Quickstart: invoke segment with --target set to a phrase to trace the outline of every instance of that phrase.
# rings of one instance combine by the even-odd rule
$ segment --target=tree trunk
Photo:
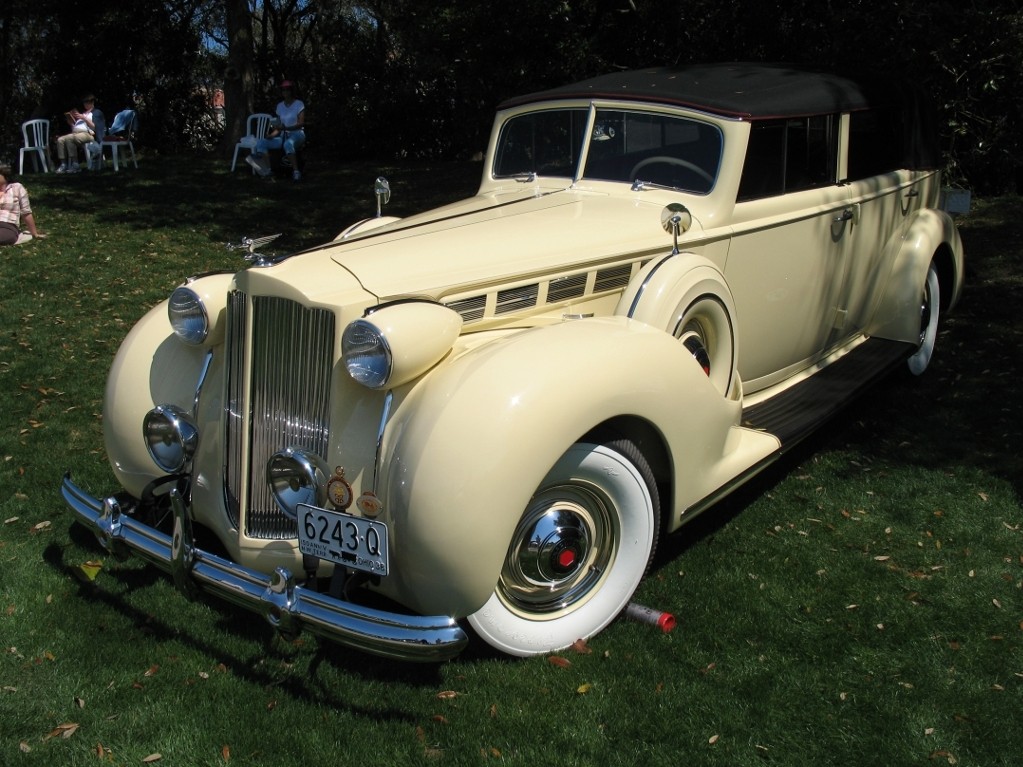
[[[225,156],[230,156],[238,140],[245,134],[248,115],[252,113],[254,101],[254,50],[248,0],[225,0],[226,24],[228,39],[228,65],[225,74],[224,92],[225,96],[225,128],[222,149]]]

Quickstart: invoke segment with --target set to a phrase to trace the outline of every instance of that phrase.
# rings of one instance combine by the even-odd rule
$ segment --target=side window
[[[756,122],[752,126],[738,196],[738,202],[773,196],[785,193],[828,186],[836,183],[837,165],[837,120],[833,114],[803,118]]]
[[[850,113],[850,129],[848,153],[848,175],[847,180],[852,181],[865,178],[898,169],[903,164],[903,129],[897,113],[893,110],[883,109]]]

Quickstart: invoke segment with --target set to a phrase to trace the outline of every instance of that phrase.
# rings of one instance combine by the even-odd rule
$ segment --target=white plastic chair
[[[91,170],[102,170],[103,160],[102,144],[106,135],[106,124],[105,117],[100,109],[93,108],[92,118],[94,126],[94,140],[84,146],[87,163],[87,167]]]
[[[230,171],[234,172],[238,157],[239,150],[246,149],[251,154],[255,147],[258,140],[266,135],[273,116],[266,113],[254,113],[249,116],[247,122],[247,131],[246,135],[242,137],[236,145]],[[255,168],[251,171],[255,174]]]
[[[26,153],[31,154],[37,170],[41,164],[43,172],[49,172],[49,144],[50,124],[48,120],[42,119],[35,119],[24,122],[21,127],[24,141],[19,153],[19,175],[24,174],[24,161]]]
[[[119,153],[121,149],[126,147],[130,153],[131,161],[137,170],[137,162],[133,145],[133,140],[138,128],[138,120],[137,115],[132,111],[130,122],[122,137],[115,137],[113,138],[109,135],[105,135],[101,145],[103,149],[110,147],[115,171],[116,173],[119,169]]]

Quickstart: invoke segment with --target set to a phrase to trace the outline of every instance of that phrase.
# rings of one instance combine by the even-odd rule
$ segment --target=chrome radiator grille
[[[227,424],[225,444],[225,484],[228,512],[234,525],[238,527],[241,502],[245,500],[244,528],[247,536],[264,539],[296,538],[296,523],[282,514],[274,502],[264,478],[267,460],[275,452],[289,446],[302,447],[324,456],[328,453],[329,399],[331,372],[334,360],[335,316],[330,310],[305,307],[288,299],[272,297],[253,297],[249,303],[244,293],[234,292],[229,296],[227,344]],[[251,380],[246,391],[246,371],[251,371]]]

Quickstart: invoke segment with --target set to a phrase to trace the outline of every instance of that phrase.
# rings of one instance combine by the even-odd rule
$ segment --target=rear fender
[[[920,304],[922,291],[931,262],[936,260],[941,278],[942,309],[951,309],[958,301],[962,291],[964,265],[961,238],[950,216],[942,211],[925,209],[916,213],[903,234],[892,246],[899,250],[891,262],[892,268],[876,310],[867,328],[868,335],[891,340],[918,343],[920,331]]]

